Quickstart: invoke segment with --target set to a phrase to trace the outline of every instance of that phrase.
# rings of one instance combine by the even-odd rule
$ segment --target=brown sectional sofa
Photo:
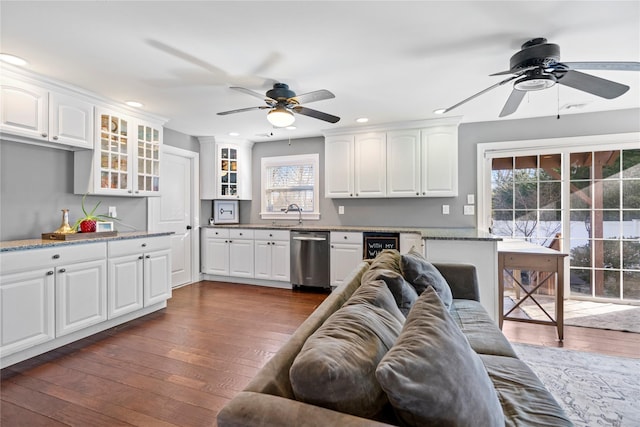
[[[386,251],[374,261],[361,263],[344,283],[329,295],[246,387],[220,411],[217,420],[219,426],[335,426],[442,425],[569,426],[573,425],[556,401],[526,364],[520,360],[507,340],[480,304],[475,266],[465,264],[429,264],[422,257],[406,258],[394,251]],[[415,270],[405,262],[427,263],[426,271],[420,266]],[[433,280],[446,281],[444,289]],[[349,377],[349,370],[353,370],[354,379]]]

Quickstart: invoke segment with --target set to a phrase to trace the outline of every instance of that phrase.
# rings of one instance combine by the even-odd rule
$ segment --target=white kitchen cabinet
[[[421,161],[422,165],[421,186],[422,195],[429,197],[454,197],[458,195],[458,125],[441,125],[427,128],[421,129]]]
[[[355,164],[354,155],[354,135],[338,135],[325,138],[325,197],[330,198],[348,198],[354,196],[354,168]]]
[[[251,151],[252,144],[248,141],[226,142],[218,140],[212,137],[203,137],[199,139],[201,144],[200,159],[201,183],[200,195],[201,199],[218,199],[251,200],[252,196]]]
[[[0,129],[3,133],[20,137],[31,139],[36,142],[47,143],[52,146],[61,145],[77,148],[93,149],[93,105],[81,98],[51,90],[46,87],[20,80],[3,77],[0,88],[1,107],[0,118]]]
[[[166,300],[171,297],[171,286],[170,282],[171,272],[171,259],[170,238],[166,236],[114,241],[108,242],[109,266],[108,299],[108,313],[110,319]]]
[[[387,174],[387,197],[417,197],[421,195],[421,160],[420,153],[421,144],[420,131],[413,129],[387,132],[386,158]]]
[[[11,274],[4,271],[0,277],[0,321],[1,325],[0,344],[0,359],[22,350],[55,339],[55,278],[53,269],[34,266],[32,269]]]
[[[86,327],[102,322],[106,319],[106,244],[102,242],[62,247],[7,252],[0,254],[0,287],[2,331],[0,354],[3,358],[9,355]]]
[[[249,278],[254,278],[254,239],[253,230],[237,229],[211,228],[203,228],[202,242],[202,272],[208,274]]]
[[[325,139],[325,196],[329,198],[365,198],[384,197],[386,193],[386,135],[382,132],[371,132],[366,134],[343,135],[332,136]]]
[[[359,232],[330,232],[330,282],[332,287],[340,286],[344,280],[363,259],[363,235]]]
[[[79,194],[94,194],[124,196],[160,196],[162,126],[158,123],[151,123],[118,111],[96,107],[95,122],[96,120],[95,145],[94,150],[74,152],[74,193]]]
[[[254,235],[255,264],[254,277],[257,279],[274,280],[286,282],[290,281],[290,234],[288,230],[255,230]]]

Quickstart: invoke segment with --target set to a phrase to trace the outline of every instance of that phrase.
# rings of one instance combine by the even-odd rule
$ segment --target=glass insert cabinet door
[[[101,114],[100,119],[101,130],[100,135],[100,189],[127,190],[128,186],[129,152],[128,120],[116,115],[106,114]]]
[[[224,147],[220,147],[219,180],[220,196],[225,197],[238,197],[238,186],[237,177],[238,171],[237,167],[238,159],[238,151],[236,148]]]
[[[160,162],[160,134],[159,130],[151,126],[139,124],[137,127],[137,170],[136,174],[137,182],[137,192],[144,193],[150,193],[159,192]]]

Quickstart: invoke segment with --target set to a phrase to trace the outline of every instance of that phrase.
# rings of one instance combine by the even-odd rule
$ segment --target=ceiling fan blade
[[[640,71],[640,62],[563,62],[562,64],[574,70],[578,69],[585,70],[609,70],[632,71]]]
[[[254,107],[250,107],[238,109],[227,111],[222,112],[218,112],[217,115],[225,115],[243,112],[256,110],[261,109],[269,109],[272,107],[266,106],[258,106]]]
[[[340,119],[340,117],[335,116],[322,112],[308,108],[300,106],[295,106],[291,109],[299,114],[305,115],[314,118],[322,120],[328,122],[333,123],[337,123]]]
[[[499,117],[503,117],[511,114],[515,112],[519,106],[527,91],[522,91],[515,89],[513,89],[502,110],[499,115]]]
[[[511,81],[519,77],[517,74],[516,76],[512,76],[485,89],[473,95],[454,105],[446,109],[442,112],[443,114],[448,112],[469,101],[493,89]]]
[[[328,90],[322,89],[323,90],[318,90],[294,96],[292,99],[296,100],[299,104],[303,104],[322,100],[327,99],[335,98],[334,94]]]
[[[255,97],[264,101],[271,100],[275,102],[276,101],[272,99],[265,95],[243,87],[233,86],[229,88]]]
[[[526,68],[521,68],[513,70],[508,70],[492,74],[489,75],[491,76],[495,76],[513,74],[518,75],[518,76],[525,73],[526,72],[540,67],[537,65],[533,66],[525,67]]]
[[[619,83],[604,79],[588,74],[583,73],[576,71],[570,70],[566,72],[556,74],[557,82],[566,86],[608,99],[612,99],[622,95],[629,90],[629,86],[624,85]]]

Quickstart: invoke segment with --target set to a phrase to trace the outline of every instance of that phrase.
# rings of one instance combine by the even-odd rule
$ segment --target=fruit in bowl
[[[85,208],[85,199],[88,194],[84,194],[82,200],[82,212],[84,213],[84,217],[78,219],[72,228],[78,230],[78,232],[83,233],[95,232],[97,228],[97,222],[103,222],[107,220],[117,220],[117,218],[99,214],[95,214],[95,212],[102,202],[100,200],[89,213]]]

